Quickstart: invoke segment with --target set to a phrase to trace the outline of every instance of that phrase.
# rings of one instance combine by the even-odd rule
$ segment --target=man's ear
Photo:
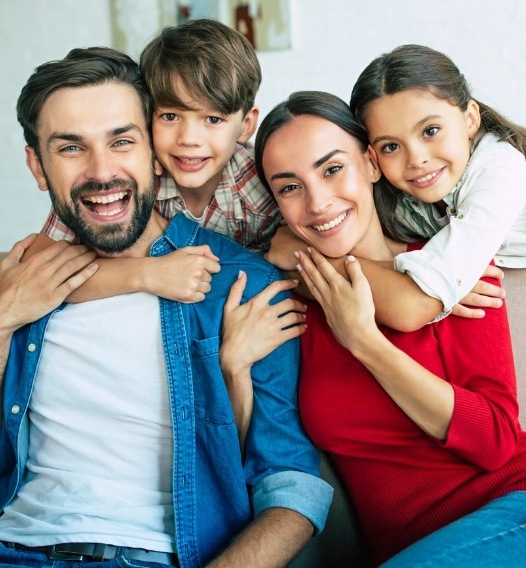
[[[241,131],[240,135],[237,140],[240,145],[245,145],[254,133],[257,127],[259,115],[259,107],[254,107],[249,110],[243,119]]]
[[[38,188],[43,191],[47,191],[48,189],[47,181],[44,174],[40,160],[36,153],[34,148],[29,146],[25,146],[26,158],[26,164],[30,170],[38,185]]]
[[[369,144],[364,157],[368,160],[370,169],[370,179],[372,183],[376,182],[380,179],[381,175],[381,170],[379,166],[378,161],[377,154],[374,148]]]

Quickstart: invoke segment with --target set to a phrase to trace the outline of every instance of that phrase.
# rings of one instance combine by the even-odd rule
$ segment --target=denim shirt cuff
[[[288,508],[297,512],[304,516],[315,526],[315,535],[323,530],[333,495],[333,488],[319,477],[298,471],[287,471],[268,475],[253,488],[252,497],[255,517],[267,508],[276,507]]]

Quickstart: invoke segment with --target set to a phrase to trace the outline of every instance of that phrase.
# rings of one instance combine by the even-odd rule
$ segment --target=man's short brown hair
[[[141,70],[153,96],[155,106],[179,108],[185,110],[193,110],[189,105],[189,101],[182,98],[182,93],[175,92],[174,85],[181,85],[186,96],[190,96],[193,100],[226,114],[232,114],[242,110],[244,115],[254,106],[255,98],[261,82],[261,70],[255,49],[241,33],[217,21],[209,19],[197,19],[178,26],[167,27],[145,47],[140,58]]]

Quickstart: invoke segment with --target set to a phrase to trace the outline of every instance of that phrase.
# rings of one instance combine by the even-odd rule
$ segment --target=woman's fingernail
[[[299,264],[298,265],[297,263],[296,268],[300,273],[302,270],[302,266]]]
[[[347,257],[347,261],[352,262],[353,262],[357,259],[352,255],[348,255]]]

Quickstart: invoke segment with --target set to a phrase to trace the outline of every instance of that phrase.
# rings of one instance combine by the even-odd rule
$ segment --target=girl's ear
[[[466,121],[468,129],[469,137],[471,139],[473,139],[479,131],[481,122],[480,109],[478,104],[475,100],[471,99],[468,103],[467,108],[465,112]]]
[[[258,120],[259,116],[259,107],[254,107],[248,111],[243,119],[240,135],[239,136],[237,142],[242,145],[245,145],[254,133],[257,127]]]
[[[369,144],[368,147],[364,155],[366,159],[369,163],[370,173],[370,181],[373,183],[377,182],[381,176],[381,171],[378,162],[377,154],[374,148]]]
[[[40,160],[35,151],[35,149],[29,146],[25,146],[26,158],[26,164],[30,170],[38,185],[38,188],[43,191],[47,191],[48,189],[47,181],[44,174]]]

